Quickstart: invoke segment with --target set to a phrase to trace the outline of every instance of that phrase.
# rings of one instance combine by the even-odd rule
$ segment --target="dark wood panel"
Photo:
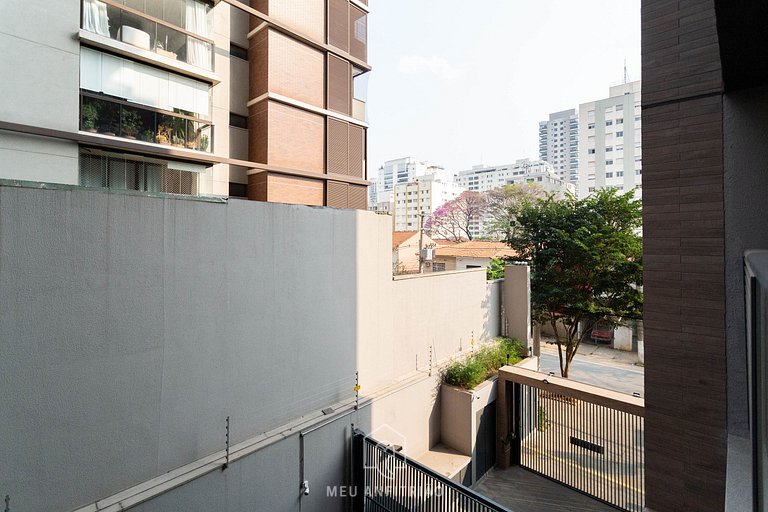
[[[347,115],[351,115],[352,87],[351,65],[349,62],[332,55],[328,55],[328,76],[327,99],[328,109]]]
[[[327,172],[330,173],[349,175],[349,154],[348,135],[349,123],[332,118],[328,118],[327,121]]]
[[[349,52],[349,4],[348,0],[328,0],[328,44],[332,45],[346,52]]]

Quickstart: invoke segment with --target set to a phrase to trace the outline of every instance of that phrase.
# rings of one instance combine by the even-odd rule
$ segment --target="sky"
[[[623,83],[625,59],[630,80],[640,80],[640,0],[372,0],[369,18],[369,61],[374,70],[367,76],[368,152],[369,177],[374,178],[384,161],[408,156],[440,164],[453,173],[481,164],[492,165],[510,163],[521,158],[538,158],[538,122],[548,119],[549,114],[607,97],[609,86]]]

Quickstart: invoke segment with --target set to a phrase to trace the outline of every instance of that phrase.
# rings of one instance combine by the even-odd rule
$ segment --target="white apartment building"
[[[574,108],[550,114],[548,121],[540,121],[539,126],[539,153],[540,159],[551,164],[556,170],[560,177],[573,183],[578,182],[579,172],[579,118]]]
[[[422,176],[433,175],[438,179],[444,182],[450,181],[449,176],[442,166],[430,162],[417,160],[411,157],[406,157],[385,162],[379,169],[375,182],[375,186],[370,187],[376,189],[375,192],[371,192],[369,196],[370,205],[375,205],[382,202],[386,202],[388,198],[388,192],[392,192],[396,185],[400,184],[411,183],[417,178]]]
[[[610,87],[609,98],[582,104],[579,108],[579,196],[584,197],[598,188],[613,187],[620,191],[625,192],[635,189],[636,198],[641,198],[642,172],[641,127],[641,85],[640,81]]]
[[[457,197],[466,190],[452,182],[443,181],[435,173],[415,178],[412,182],[396,185],[393,194],[393,201],[390,205],[390,209],[393,219],[393,231],[414,231],[420,229],[419,214],[424,215],[424,220],[436,210],[447,202]]]
[[[576,189],[575,185],[562,178],[554,167],[550,164],[541,160],[519,159],[515,163],[501,166],[489,166],[475,165],[471,170],[462,171],[453,177],[456,184],[470,191],[485,192],[509,184],[521,184],[526,183],[539,185],[548,192],[563,193],[567,191],[575,193]]]

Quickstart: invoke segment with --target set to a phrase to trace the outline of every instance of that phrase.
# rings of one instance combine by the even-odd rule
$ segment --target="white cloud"
[[[398,66],[398,72],[406,74],[418,74],[427,73],[432,74],[441,79],[446,80],[450,80],[461,77],[464,73],[463,69],[457,68],[445,59],[436,57],[427,57],[412,55],[401,57]]]

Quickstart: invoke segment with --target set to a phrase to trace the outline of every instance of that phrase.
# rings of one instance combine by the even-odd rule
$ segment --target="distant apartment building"
[[[551,164],[562,179],[574,183],[578,181],[579,159],[579,118],[574,108],[550,114],[548,121],[540,121],[539,126],[539,153],[540,159]]]
[[[396,185],[413,182],[418,177],[430,175],[435,175],[439,180],[448,181],[449,176],[444,168],[437,164],[425,161],[417,160],[411,157],[406,157],[398,159],[386,161],[378,170],[378,174],[375,180],[375,192],[371,194],[370,199],[374,202],[386,202],[388,198],[387,192],[393,191]]]
[[[393,231],[414,231],[420,228],[419,214],[424,216],[424,221],[436,210],[447,202],[459,196],[465,189],[452,182],[444,181],[435,174],[429,174],[415,178],[412,182],[396,185],[391,195],[390,212],[393,218]]]
[[[642,180],[641,122],[641,85],[640,81],[610,87],[609,98],[581,104],[579,108],[579,196],[584,197],[596,189],[610,187],[615,188],[621,192],[636,190],[635,195],[640,199]]]
[[[1,70],[5,76],[0,120],[0,178],[149,192],[204,196],[238,196],[261,201],[366,208],[367,189],[365,113],[359,77],[371,69],[367,62],[367,4],[354,0],[327,2],[288,3],[276,0],[246,2],[202,0],[87,0],[59,2],[55,9],[45,0],[26,0],[7,8],[0,32],[7,38]]]
[[[453,177],[456,184],[470,191],[484,192],[510,184],[537,184],[549,192],[576,192],[576,187],[566,179],[563,179],[552,165],[541,160],[519,159],[514,163],[501,166],[486,166],[478,165],[469,170],[459,172]]]

